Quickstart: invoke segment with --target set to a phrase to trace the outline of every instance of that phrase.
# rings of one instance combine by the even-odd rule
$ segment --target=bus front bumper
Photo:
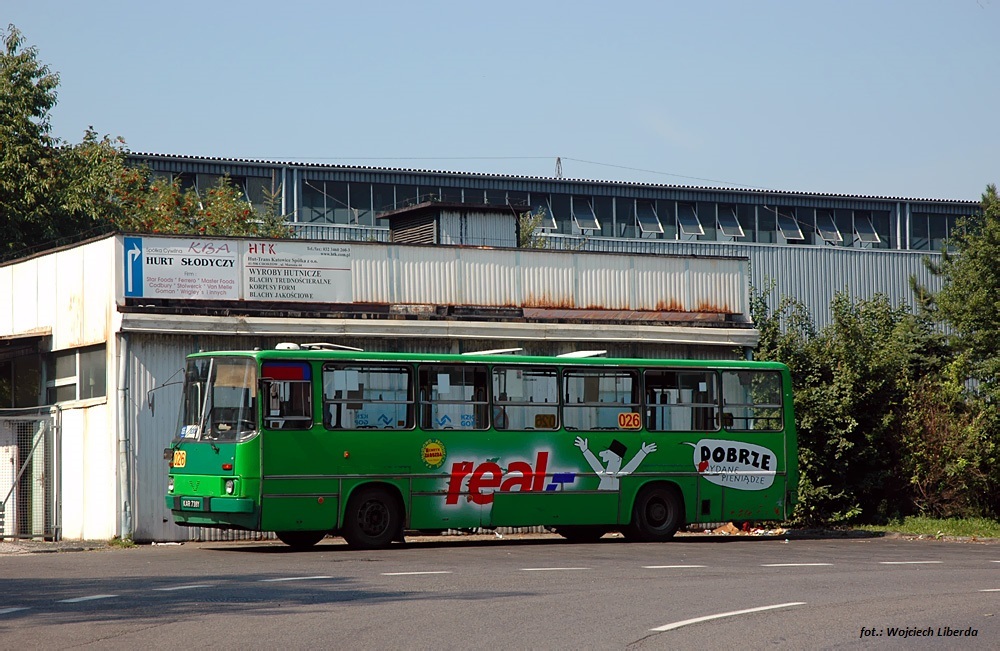
[[[252,499],[246,498],[198,496],[186,496],[166,495],[165,500],[167,508],[173,511],[225,513],[254,513],[254,503]]]

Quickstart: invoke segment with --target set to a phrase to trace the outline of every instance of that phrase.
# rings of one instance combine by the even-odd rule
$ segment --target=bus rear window
[[[410,369],[400,366],[376,366],[353,364],[327,364],[323,369],[324,424],[329,429],[409,429],[413,427],[413,395]]]
[[[778,372],[766,371],[739,370],[722,372],[723,396],[723,426],[732,431],[781,431],[783,422],[782,413],[782,388],[781,377]]]

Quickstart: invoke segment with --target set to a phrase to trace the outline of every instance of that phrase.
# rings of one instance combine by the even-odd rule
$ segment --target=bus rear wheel
[[[288,531],[286,532],[276,532],[275,534],[280,541],[295,549],[304,549],[311,548],[319,542],[326,536],[326,532],[322,531]]]
[[[682,524],[683,516],[683,505],[676,489],[668,486],[656,485],[643,488],[638,494],[634,503],[631,523],[622,531],[628,539],[643,542],[660,542],[670,539]]]
[[[387,547],[402,533],[403,521],[403,511],[396,496],[384,487],[373,486],[358,489],[349,500],[346,509],[342,535],[351,547],[363,549],[378,549]]]

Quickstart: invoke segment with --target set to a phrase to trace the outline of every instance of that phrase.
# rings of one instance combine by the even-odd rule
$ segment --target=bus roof
[[[297,350],[207,351],[193,353],[188,357],[221,356],[235,356],[250,357],[260,360],[292,359],[330,361],[425,362],[472,364],[538,364],[568,366],[680,366],[692,368],[702,367],[771,370],[787,370],[787,366],[781,362],[765,361],[708,359],[581,357],[566,357],[506,354],[483,355],[442,353],[409,353],[304,349]]]

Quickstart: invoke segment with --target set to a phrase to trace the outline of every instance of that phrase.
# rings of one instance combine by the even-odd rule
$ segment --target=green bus
[[[330,344],[282,344],[273,350],[192,353],[187,359],[179,428],[164,457],[170,462],[166,503],[178,525],[272,532],[284,543],[304,549],[335,533],[357,548],[381,548],[403,539],[404,531],[475,530],[481,528],[545,526],[573,541],[593,541],[612,529],[635,541],[664,541],[685,524],[786,519],[796,501],[797,447],[788,367],[775,362],[604,358],[585,354],[551,357],[510,354],[409,354],[332,350]]]

